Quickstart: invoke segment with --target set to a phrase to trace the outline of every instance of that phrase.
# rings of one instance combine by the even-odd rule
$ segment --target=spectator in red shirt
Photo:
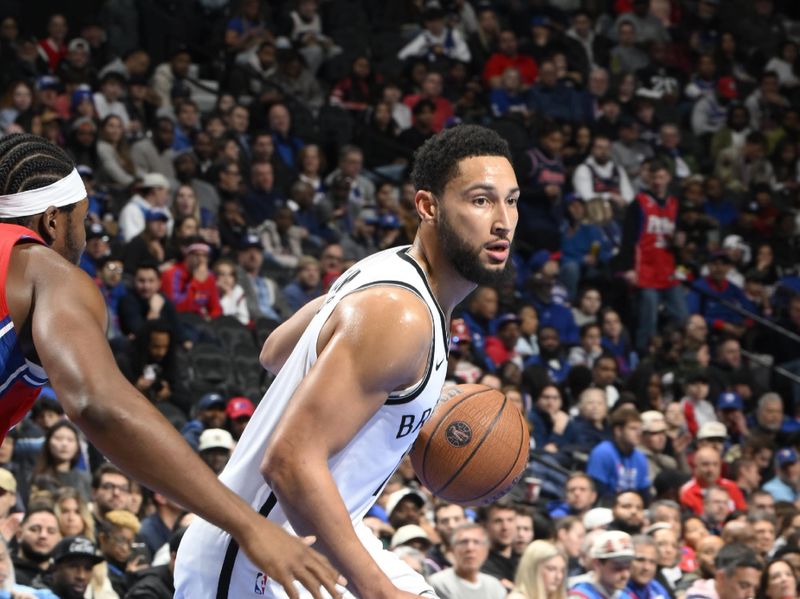
[[[40,54],[45,56],[50,73],[56,73],[60,62],[67,56],[67,46],[65,42],[68,31],[68,27],[67,22],[64,16],[60,14],[53,14],[48,21],[47,32],[47,37],[39,41],[38,44]]]
[[[519,357],[515,349],[520,336],[520,319],[515,313],[508,313],[499,317],[497,324],[495,335],[487,337],[485,343],[485,351],[487,355],[496,368],[508,361]],[[515,360],[519,363],[519,359]]]
[[[442,75],[436,72],[429,72],[423,80],[421,93],[409,95],[405,97],[403,103],[413,110],[414,106],[421,100],[426,99],[433,103],[435,107],[433,119],[433,131],[438,133],[443,129],[445,123],[454,113],[454,108],[450,101],[442,95],[443,87],[443,80]]]
[[[709,487],[716,486],[727,491],[732,503],[731,509],[746,510],[747,506],[740,490],[735,482],[721,477],[721,457],[718,451],[711,447],[702,447],[694,455],[694,477],[682,487],[679,494],[680,503],[698,515],[702,515],[704,511],[704,494]]]
[[[515,67],[520,73],[521,79],[525,87],[533,86],[538,73],[538,66],[535,60],[530,56],[519,54],[516,34],[510,30],[502,30],[499,37],[498,51],[492,54],[483,69],[483,81],[494,89],[500,87],[502,74],[509,67]]]
[[[183,250],[185,256],[184,260],[167,269],[162,275],[162,291],[175,305],[178,312],[187,312],[196,313],[208,319],[220,316],[222,311],[215,279],[208,266],[210,247],[199,238],[189,238]]]

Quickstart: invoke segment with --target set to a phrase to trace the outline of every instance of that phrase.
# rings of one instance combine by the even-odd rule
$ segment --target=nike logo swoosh
[[[435,370],[439,371],[438,370],[442,364],[445,360],[446,359],[441,359],[435,366]]]

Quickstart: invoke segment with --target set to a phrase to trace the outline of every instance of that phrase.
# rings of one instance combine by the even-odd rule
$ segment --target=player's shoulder
[[[91,281],[87,274],[82,269],[66,260],[51,248],[37,243],[26,243],[16,245],[12,251],[11,268],[19,268],[31,275],[35,282],[54,284],[69,282],[74,282],[76,278]]]
[[[430,311],[424,299],[415,291],[403,286],[398,286],[388,283],[371,286],[348,295],[341,300],[338,307],[345,318],[359,318],[370,324],[376,324],[380,321],[404,328],[413,328],[420,327],[429,332],[431,322]]]

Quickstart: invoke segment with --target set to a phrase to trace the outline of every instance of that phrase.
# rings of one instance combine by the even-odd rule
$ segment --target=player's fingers
[[[347,580],[336,572],[327,560],[322,556],[316,564],[310,563],[308,568],[332,597],[340,597],[342,593],[337,588],[337,584],[343,587],[347,585]]]
[[[321,580],[307,568],[306,568],[296,574],[297,580],[304,586],[314,599],[323,599],[321,592]],[[338,597],[338,593],[333,593],[332,597]]]
[[[308,536],[303,537],[302,540],[304,544],[310,547],[311,546],[316,542],[316,536],[312,535],[308,535]]]
[[[299,594],[296,588],[293,583],[295,577],[290,574],[292,573],[286,573],[288,574],[283,574],[279,577],[273,575],[273,579],[277,581],[283,588],[287,595],[288,599],[299,599]]]

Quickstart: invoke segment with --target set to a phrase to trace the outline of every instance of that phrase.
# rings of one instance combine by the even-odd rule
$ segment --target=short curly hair
[[[429,191],[436,195],[441,195],[448,182],[458,175],[458,164],[462,159],[478,156],[502,156],[512,162],[511,154],[508,144],[497,132],[484,127],[473,125],[459,125],[429,138],[414,154],[414,166],[410,177],[416,189]]]

